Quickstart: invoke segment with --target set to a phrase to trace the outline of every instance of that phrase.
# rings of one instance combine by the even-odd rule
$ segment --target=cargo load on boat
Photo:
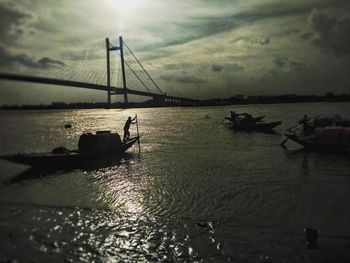
[[[341,151],[350,151],[350,119],[345,119],[337,115],[330,117],[317,117],[313,119],[308,118],[305,114],[303,119],[299,121],[297,125],[286,130],[289,132],[284,134],[288,138],[281,143],[282,147],[285,142],[289,139],[303,146],[308,148]]]
[[[319,127],[315,128],[313,134],[315,139],[315,143],[326,146],[340,147],[349,146],[350,140],[350,127],[328,126],[330,127]]]
[[[117,133],[112,133],[109,131],[100,131],[95,134],[89,133],[85,133],[80,136],[78,143],[78,149],[79,153],[84,154],[95,153],[108,154],[122,152],[122,143],[120,135]]]

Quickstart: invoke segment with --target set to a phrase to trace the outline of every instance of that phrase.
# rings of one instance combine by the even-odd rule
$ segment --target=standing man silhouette
[[[310,135],[309,134],[309,130],[308,121],[310,120],[307,115],[304,115],[303,119],[302,119],[299,121],[300,122],[298,123],[303,125],[303,130],[304,136]]]
[[[125,141],[129,139],[130,135],[129,129],[131,124],[135,124],[136,122],[133,121],[136,119],[136,115],[132,120],[130,116],[129,116],[125,124],[123,130],[124,128],[124,132],[123,141]]]

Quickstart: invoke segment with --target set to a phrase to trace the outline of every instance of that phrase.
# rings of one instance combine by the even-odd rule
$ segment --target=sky
[[[91,76],[97,76],[97,82],[105,81],[104,41],[107,36],[114,42],[120,34],[145,67],[161,89],[169,95],[200,99],[229,97],[239,94],[246,96],[292,94],[308,95],[313,94],[320,95],[330,92],[337,94],[350,94],[350,0],[181,0],[59,0],[20,0],[12,1],[0,0],[0,72],[6,72],[69,78],[95,82]],[[54,101],[77,102],[106,101],[106,93],[90,90],[6,81],[0,81],[0,104],[46,104]],[[100,56],[98,61],[94,55],[98,48]],[[94,65],[98,69],[87,69],[87,65]],[[123,100],[120,95],[113,100]],[[79,66],[72,67],[72,61]]]

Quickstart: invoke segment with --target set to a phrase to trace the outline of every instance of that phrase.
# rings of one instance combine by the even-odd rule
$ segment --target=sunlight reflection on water
[[[283,119],[283,124],[275,134],[251,133],[236,133],[223,124],[223,117],[230,111],[231,107],[203,108],[179,108],[112,110],[86,110],[10,113],[0,115],[0,120],[7,125],[0,128],[2,139],[1,154],[49,151],[60,144],[74,150],[81,133],[102,130],[118,131],[122,136],[122,128],[127,117],[138,114],[141,138],[141,155],[136,145],[124,159],[107,167],[86,170],[58,171],[9,185],[0,187],[1,209],[0,241],[7,252],[0,260],[16,259],[20,250],[24,260],[31,257],[35,260],[41,257],[44,250],[48,261],[109,261],[225,261],[264,262],[266,257],[293,262],[300,260],[300,254],[307,255],[304,245],[303,227],[310,225],[321,229],[324,236],[350,235],[348,225],[350,208],[346,200],[350,199],[348,188],[350,166],[348,157],[299,151],[298,146],[290,144],[290,150],[284,150],[278,145],[283,139],[282,132],[307,111],[309,115],[348,109],[350,105],[338,104],[300,104],[296,105],[255,105],[236,107],[237,111],[247,111],[255,115],[267,115],[268,120]],[[348,256],[346,252],[346,239],[333,239],[329,242],[324,238],[323,242],[324,248],[318,258],[332,258],[332,253]],[[1,174],[5,180],[23,172],[25,167],[1,161]],[[63,127],[68,123],[72,125],[71,130]],[[131,133],[136,134],[136,127],[132,126]],[[339,245],[336,251],[330,243]]]

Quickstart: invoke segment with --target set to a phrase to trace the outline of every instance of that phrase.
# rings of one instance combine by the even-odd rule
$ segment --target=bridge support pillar
[[[123,50],[123,41],[122,36],[119,36],[119,45],[118,49],[120,50],[121,62],[122,78],[123,82],[124,94],[124,103],[126,104],[128,103],[127,90],[126,82],[125,69],[124,53]]]
[[[106,52],[107,68],[107,90],[108,88],[107,95],[107,99],[109,107],[111,105],[111,101],[110,78],[110,47],[109,40],[110,39],[106,38]]]
[[[107,70],[107,81],[108,93],[107,98],[109,106],[111,103],[111,92],[110,73],[110,52],[113,51],[120,51],[121,61],[122,79],[123,83],[123,87],[124,93],[123,91],[124,99],[124,103],[126,104],[128,103],[127,88],[125,72],[125,64],[123,48],[123,40],[121,36],[119,38],[119,46],[114,47],[110,45],[110,42],[108,38],[106,38],[106,50]]]

